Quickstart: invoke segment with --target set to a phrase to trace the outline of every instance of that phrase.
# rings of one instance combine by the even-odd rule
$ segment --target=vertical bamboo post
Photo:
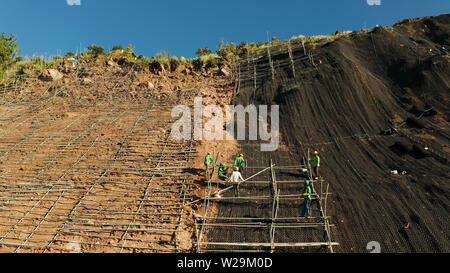
[[[18,93],[17,89],[18,85],[17,84],[16,73],[14,73],[14,92],[16,95],[17,97],[17,91]]]
[[[273,167],[273,162],[271,158],[270,161],[270,181],[271,185],[270,186],[271,196],[273,199],[272,207],[271,224],[270,232],[271,250],[270,252],[273,253],[275,249],[274,242],[275,229],[274,225],[275,223],[275,219],[277,216],[277,206],[278,208],[277,201],[278,193],[275,175]]]
[[[254,93],[254,99],[256,95],[257,81],[257,75],[255,61],[254,56],[252,59],[253,63],[253,67],[254,73],[253,71],[254,86],[254,90],[253,95]]]
[[[269,62],[271,69],[272,75],[272,79],[273,81],[275,77],[274,73],[275,74],[273,63],[271,59],[270,46],[270,44],[267,48]]]
[[[328,216],[327,215],[327,204],[328,194],[329,184],[327,184],[325,196],[324,207],[324,217]]]
[[[289,56],[290,58],[293,74],[294,79],[296,75],[295,74],[295,69],[293,57],[291,45],[290,41],[289,39],[288,46]]]
[[[302,45],[304,52],[304,56],[308,55],[307,54],[306,50],[305,45],[304,39],[302,37]]]
[[[236,95],[238,95],[240,91],[241,83],[241,72],[240,63],[238,66],[238,89]]]

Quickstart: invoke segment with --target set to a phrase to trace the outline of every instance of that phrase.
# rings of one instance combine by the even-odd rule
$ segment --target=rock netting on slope
[[[367,252],[366,245],[373,240],[380,243],[382,252],[450,252],[449,235],[449,183],[450,179],[449,152],[450,59],[448,55],[441,55],[439,49],[443,46],[450,47],[450,15],[403,21],[391,27],[378,27],[367,31],[346,35],[334,41],[321,41],[314,46],[306,44],[306,51],[314,53],[314,63],[308,67],[296,62],[294,78],[291,65],[278,67],[277,63],[289,63],[289,53],[272,56],[275,70],[275,80],[267,75],[255,91],[252,78],[241,83],[238,104],[280,104],[280,131],[283,144],[289,148],[289,154],[281,158],[285,151],[279,151],[272,155],[255,150],[255,146],[241,141],[242,148],[251,164],[267,164],[271,157],[281,165],[291,162],[300,162],[308,149],[319,151],[322,159],[321,173],[330,184],[330,190],[333,194],[330,198],[328,208],[332,223],[336,225],[332,230],[336,241],[340,243],[336,250],[342,252]],[[234,241],[236,236],[242,236],[239,240],[254,240],[267,241],[265,236],[250,232],[244,235],[236,233],[224,234],[213,230],[209,235],[211,240]],[[218,203],[219,215],[237,214],[241,215],[264,209],[263,204],[253,208]],[[294,51],[294,59],[303,56],[304,50]],[[259,65],[269,67],[263,57]],[[282,235],[288,239],[290,233]],[[255,70],[259,73],[258,63]]]

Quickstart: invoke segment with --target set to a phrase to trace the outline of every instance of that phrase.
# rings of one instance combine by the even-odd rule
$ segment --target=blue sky
[[[114,45],[133,45],[136,53],[150,57],[164,50],[176,56],[194,57],[197,48],[207,46],[216,51],[221,40],[238,43],[242,41],[257,42],[267,39],[267,31],[270,37],[275,36],[282,40],[303,34],[307,36],[333,33],[337,30],[360,30],[365,27],[369,28],[377,25],[390,25],[402,19],[450,13],[450,0],[381,0],[381,5],[368,5],[367,0],[277,0],[221,0],[167,0],[163,1],[149,0],[81,0],[81,5],[68,5],[67,0],[2,0],[0,12],[0,32],[13,33],[18,37],[23,56],[41,55],[52,56],[59,52],[63,54],[69,51],[76,52],[78,48],[93,44],[102,45],[108,50]]]

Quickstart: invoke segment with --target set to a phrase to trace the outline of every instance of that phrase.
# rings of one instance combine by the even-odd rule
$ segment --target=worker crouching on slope
[[[319,151],[315,151],[314,153],[314,157],[309,161],[312,163],[313,168],[313,172],[315,179],[319,179],[320,177],[320,158],[318,152]]]
[[[233,185],[234,187],[234,191],[235,197],[238,197],[239,195],[239,186],[240,182],[244,181],[244,180],[240,172],[238,167],[235,167],[235,168],[229,180]]]
[[[305,180],[305,191],[303,195],[304,199],[303,208],[302,207],[301,217],[304,217],[306,213],[307,217],[307,218],[311,216],[311,191],[310,182],[307,180]]]
[[[204,163],[205,167],[205,179],[208,180],[210,179],[210,172],[209,168],[212,162],[212,164],[214,164],[214,160],[210,152],[208,152],[208,153],[205,157]]]
[[[237,167],[241,173],[242,173],[245,166],[245,162],[244,155],[242,153],[239,155],[240,156],[236,158],[234,163],[234,167]]]
[[[230,178],[227,175],[229,169],[230,168],[223,163],[220,163],[218,170],[218,175],[219,179],[223,180],[224,181],[228,180]]]

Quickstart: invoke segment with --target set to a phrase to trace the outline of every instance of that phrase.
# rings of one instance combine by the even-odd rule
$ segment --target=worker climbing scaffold
[[[239,197],[239,186],[241,182],[245,181],[242,176],[240,172],[238,167],[235,167],[235,168],[229,180],[233,185],[235,197]]]
[[[312,167],[313,174],[316,180],[320,178],[320,159],[318,151],[315,151],[312,159],[310,159],[310,163],[312,163]]]
[[[220,180],[225,181],[229,179],[228,174],[227,176],[229,168],[229,167],[223,163],[220,163],[218,170],[218,175],[219,179],[222,179]]]
[[[305,180],[305,190],[303,194],[304,200],[303,206],[302,208],[301,217],[304,217],[306,213],[307,216],[305,217],[311,217],[311,191],[310,182],[307,180]]]
[[[209,169],[211,164],[214,165],[214,160],[210,152],[208,152],[208,153],[205,157],[204,161],[205,169],[205,179],[208,180],[210,179],[210,169]]]
[[[244,156],[242,153],[235,159],[234,166],[235,167],[237,167],[242,174],[245,167],[245,161]]]

